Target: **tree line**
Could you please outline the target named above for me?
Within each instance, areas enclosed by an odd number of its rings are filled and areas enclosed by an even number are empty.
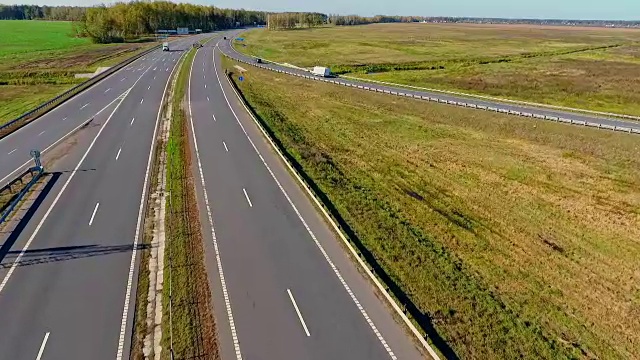
[[[117,3],[111,6],[99,6],[87,8],[85,13],[79,23],[78,29],[80,34],[91,37],[94,42],[101,43],[121,42],[126,39],[135,38],[162,30],[175,29],[179,27],[187,27],[191,29],[200,29],[205,32],[249,25],[260,25],[265,24],[266,14],[262,12],[243,10],[223,9],[212,6],[197,5],[185,3],[178,4],[167,1],[146,2],[136,1],[128,3]]]
[[[326,23],[328,16],[324,14],[318,13],[294,12],[285,13],[267,14],[267,26],[269,30],[282,30],[298,28],[308,28],[320,26]]]
[[[76,21],[80,20],[85,11],[85,7],[69,6],[49,6],[27,5],[0,5],[0,20],[40,20],[63,21]]]
[[[416,16],[392,16],[378,15],[371,17],[365,17],[354,15],[340,16],[342,15],[328,15],[328,23],[339,26],[360,25],[376,23],[405,23],[425,21],[426,17]]]

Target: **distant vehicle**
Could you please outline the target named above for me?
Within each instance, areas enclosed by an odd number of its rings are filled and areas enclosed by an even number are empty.
[[[162,45],[162,51],[169,51],[169,44],[168,42],[164,42]]]
[[[312,74],[317,76],[328,77],[331,75],[331,71],[330,68],[318,66],[315,66],[312,71]]]
[[[256,63],[263,63],[263,60],[260,58],[256,58]]]
[[[199,48],[203,47],[203,45],[197,42],[192,44],[193,48]]]
[[[225,36],[222,38],[225,40],[227,40],[227,37]]]

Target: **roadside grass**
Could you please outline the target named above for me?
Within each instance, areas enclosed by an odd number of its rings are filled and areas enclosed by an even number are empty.
[[[362,26],[323,28],[293,31],[270,31],[259,29],[246,32],[244,42],[236,42],[236,49],[266,59],[307,67],[318,65],[330,66],[334,73],[416,86],[496,96],[511,99],[590,109],[640,115],[639,95],[636,90],[640,85],[640,31],[633,29],[615,29],[498,25],[451,24],[374,24]]]
[[[198,358],[219,359],[215,323],[211,306],[211,297],[204,260],[204,252],[194,185],[191,173],[191,156],[184,103],[191,64],[196,52],[192,48],[187,55],[179,71],[172,104],[172,122],[169,140],[167,147],[167,191],[169,192],[167,214],[167,238],[164,277],[165,290],[163,294],[163,338],[164,358],[169,359],[170,340],[169,313],[169,284],[172,284],[173,324],[173,344],[176,359],[189,359]]]
[[[430,321],[438,333],[460,358],[506,359],[517,358],[587,358],[630,359],[640,354],[640,225],[640,147],[636,136],[576,127],[405,99],[313,82],[252,68],[238,85],[252,107],[284,147],[327,198],[384,270]]]
[[[9,20],[0,20],[0,33],[8,35],[0,37],[0,124],[5,123],[63,92],[74,85],[82,82],[87,79],[76,79],[74,74],[94,72],[98,67],[111,66],[146,49],[154,44],[149,42],[102,45],[91,43],[88,39],[73,37],[72,22]]]

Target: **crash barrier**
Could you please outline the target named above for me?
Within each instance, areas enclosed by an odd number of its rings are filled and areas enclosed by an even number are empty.
[[[233,48],[232,49],[237,55],[224,53],[224,55],[234,60],[256,67],[267,70],[312,80],[325,82],[375,92],[380,92],[392,95],[446,104],[507,114],[535,119],[566,123],[570,124],[635,134],[640,134],[640,128],[636,128],[629,126],[622,126],[603,124],[602,123],[571,119],[528,112],[517,111],[507,108],[485,106],[459,101],[449,100],[437,97],[419,95],[388,90],[366,86],[356,84],[339,80],[312,75],[308,75],[300,73],[276,68],[264,64],[246,60],[245,56],[241,54]]]
[[[111,67],[107,70],[75,86],[61,94],[53,98],[13,120],[5,124],[0,126],[0,139],[13,132],[63,103],[76,95],[92,86],[126,66],[136,60],[160,48],[160,44],[133,56]]]
[[[10,202],[1,208],[0,213],[0,226],[7,221],[10,215],[17,206],[23,199],[29,191],[38,181],[44,173],[44,167],[40,166],[34,166],[25,171],[25,172],[5,186],[0,191],[0,195],[6,192],[11,193],[14,186],[19,183],[23,184],[23,179],[27,174],[31,174],[32,178],[20,191],[17,195],[11,198]]]

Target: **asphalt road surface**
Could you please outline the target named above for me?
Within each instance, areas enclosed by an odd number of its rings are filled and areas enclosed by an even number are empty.
[[[89,118],[94,117],[94,122],[74,137],[75,147],[53,167],[46,169],[54,173],[48,194],[23,230],[14,232],[0,249],[0,322],[3,326],[0,332],[0,359],[16,360],[51,359],[127,359],[129,353],[135,294],[136,267],[135,263],[144,185],[148,179],[148,165],[160,106],[167,82],[183,51],[202,35],[177,41],[171,47],[178,51],[164,52],[159,50],[149,54],[13,134],[0,141],[0,178],[10,177],[13,171],[29,160],[29,149],[44,149]]]
[[[345,84],[356,87],[360,86],[369,88],[374,90],[401,93],[407,94],[413,96],[418,96],[434,98],[440,101],[459,102],[469,104],[473,104],[477,107],[497,108],[520,113],[528,113],[540,116],[545,116],[559,119],[563,119],[567,122],[572,121],[581,124],[584,122],[598,124],[607,127],[619,127],[630,130],[635,133],[640,133],[640,122],[629,120],[622,120],[595,115],[590,115],[539,107],[512,104],[451,95],[435,92],[424,91],[405,88],[382,85],[374,83],[354,80],[339,77],[328,79],[336,83]],[[258,65],[255,58],[241,53],[237,51],[231,46],[231,42],[236,36],[228,36],[228,41],[220,41],[219,46],[221,51],[232,58]],[[268,62],[260,65],[267,68],[301,76],[310,76],[311,74],[306,71]],[[237,31],[233,33],[236,35],[242,31]]]
[[[189,90],[189,101],[194,169],[203,232],[205,236],[207,265],[213,296],[223,359],[292,359],[418,359],[424,357],[405,330],[393,318],[390,311],[375,294],[372,286],[358,271],[333,233],[268,144],[232,90],[220,65],[221,54],[215,48],[215,42],[211,42],[197,52],[191,71]]]

